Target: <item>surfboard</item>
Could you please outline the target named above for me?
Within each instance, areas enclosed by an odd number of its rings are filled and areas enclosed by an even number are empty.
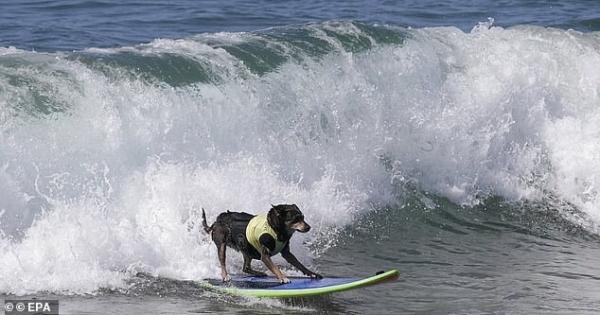
[[[280,298],[300,297],[321,295],[350,290],[354,289],[383,283],[384,282],[396,280],[400,273],[396,269],[383,272],[379,272],[373,276],[363,278],[349,277],[326,277],[322,279],[314,279],[306,277],[288,277],[292,282],[285,284],[280,284],[276,277],[237,276],[233,276],[230,282],[224,282],[220,279],[205,279],[202,283],[208,288],[229,294],[242,296],[257,297]]]

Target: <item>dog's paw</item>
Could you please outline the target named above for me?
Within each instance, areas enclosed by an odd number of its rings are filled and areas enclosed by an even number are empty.
[[[279,279],[279,282],[282,284],[290,283],[290,280],[286,277],[282,277],[284,278]]]
[[[231,281],[231,277],[228,275],[226,275],[222,277],[223,282],[227,282]]]
[[[310,278],[321,279],[323,278],[323,276],[319,274],[314,272],[310,272],[308,275]]]

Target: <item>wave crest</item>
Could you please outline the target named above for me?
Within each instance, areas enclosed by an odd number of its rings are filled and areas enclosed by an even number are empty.
[[[0,259],[1,291],[23,294],[39,291],[89,292],[101,287],[120,286],[129,269],[179,278],[197,278],[216,273],[212,247],[196,230],[197,210],[204,206],[213,215],[227,209],[255,212],[266,211],[270,203],[295,202],[320,231],[294,241],[298,251],[311,256],[306,244],[328,238],[360,212],[400,202],[406,193],[419,190],[445,197],[460,205],[475,205],[494,195],[509,201],[554,200],[576,206],[589,216],[587,224],[592,231],[599,220],[600,144],[595,141],[600,111],[597,105],[600,76],[591,65],[600,63],[598,34],[534,27],[499,28],[490,24],[466,34],[455,28],[406,29],[335,22],[252,33],[208,34],[180,40],[159,40],[135,47],[59,54],[43,54],[10,50],[0,55],[0,179],[0,249],[11,254]],[[39,258],[22,261],[33,254]]]

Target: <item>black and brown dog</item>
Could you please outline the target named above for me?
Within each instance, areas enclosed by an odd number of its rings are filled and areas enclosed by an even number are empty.
[[[266,215],[253,215],[242,212],[226,212],[219,214],[216,220],[210,227],[207,223],[204,208],[202,213],[204,230],[210,234],[217,247],[223,281],[230,281],[226,266],[226,247],[228,246],[242,253],[244,261],[243,271],[250,274],[261,276],[266,276],[261,272],[251,269],[251,259],[260,259],[267,267],[278,278],[281,283],[286,283],[290,281],[271,260],[271,256],[281,253],[285,260],[308,276],[318,278],[323,277],[307,268],[290,252],[289,240],[295,231],[305,233],[309,231],[310,227],[304,220],[304,216],[295,204],[290,205],[282,204],[272,207]]]

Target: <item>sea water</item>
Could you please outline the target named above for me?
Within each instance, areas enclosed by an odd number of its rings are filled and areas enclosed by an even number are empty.
[[[0,266],[0,293],[5,298],[39,297],[60,299],[62,314],[219,312],[308,313],[595,313],[600,306],[599,230],[600,218],[600,48],[598,4],[588,1],[473,1],[467,4],[457,1],[246,2],[70,1],[2,1],[0,8]],[[220,276],[215,247],[201,228],[201,208],[205,209],[211,222],[224,210],[260,213],[279,203],[297,203],[313,230],[292,237],[292,250],[302,262],[326,275],[361,276],[396,267],[402,273],[398,282],[323,298],[295,301],[248,300],[222,296],[198,286],[196,280]],[[241,272],[242,256],[228,253],[230,272]]]

